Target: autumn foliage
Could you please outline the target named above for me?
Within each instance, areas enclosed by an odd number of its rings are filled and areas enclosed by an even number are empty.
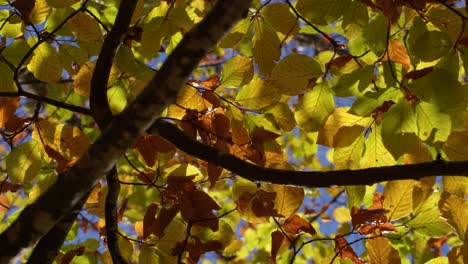
[[[468,134],[468,15],[465,1],[419,0],[299,0],[295,1],[199,0],[83,0],[0,0],[0,133],[0,218],[0,262],[9,260],[22,248],[33,245],[20,259],[52,263],[197,263],[202,260],[226,263],[466,263],[467,248]],[[71,187],[57,190],[56,197],[71,200],[66,210],[40,201],[58,186]],[[107,169],[95,177],[82,168]],[[345,177],[352,171],[363,175],[361,179]],[[25,225],[20,215],[33,214]],[[417,175],[413,173],[418,163],[423,165]],[[11,236],[17,224],[20,235]],[[122,150],[114,161],[115,148]],[[157,109],[148,119],[148,109]],[[387,175],[391,168],[399,175]],[[84,182],[92,188],[76,186]]]

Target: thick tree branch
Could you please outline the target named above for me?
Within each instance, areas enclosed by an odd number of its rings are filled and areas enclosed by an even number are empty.
[[[418,180],[424,177],[431,176],[445,175],[468,176],[468,161],[456,161],[450,162],[441,160],[437,160],[430,162],[417,164],[388,166],[355,170],[319,171],[296,171],[284,170],[260,167],[251,163],[245,161],[235,156],[218,150],[202,143],[193,140],[182,131],[172,124],[160,119],[153,126],[151,132],[156,132],[170,142],[186,153],[229,170],[248,180],[262,182],[267,182],[276,184],[302,186],[303,187],[329,187],[335,185],[341,186],[358,185],[370,185],[380,182],[407,179],[411,179]]]
[[[101,49],[93,74],[91,82],[90,106],[93,117],[101,129],[105,129],[112,120],[113,116],[107,98],[107,85],[114,58],[119,46],[121,45],[126,35],[131,22],[132,15],[136,6],[137,0],[122,0],[119,6],[118,12],[113,26],[106,38]],[[117,222],[117,201],[120,190],[120,184],[118,180],[117,171],[115,165],[106,177],[108,186],[108,191],[105,204],[105,224],[108,248],[113,261],[115,264],[127,263],[127,261],[123,258],[118,245],[118,238],[117,233],[118,229]]]
[[[86,202],[90,192],[88,192],[76,206],[51,229],[46,235],[41,238],[34,248],[33,252],[28,259],[27,263],[39,263],[43,264],[52,263],[55,259],[68,234],[83,206]]]
[[[169,103],[173,103],[179,90],[185,83],[187,78],[203,57],[217,43],[233,24],[240,20],[247,12],[252,0],[219,0],[211,11],[202,21],[186,34],[174,51],[168,57],[159,71],[133,103],[120,115],[116,117],[102,134],[89,148],[72,167],[59,176],[53,185],[35,201],[24,209],[18,217],[0,236],[0,244],[2,249],[0,253],[0,263],[10,262],[24,249],[30,246],[53,227],[72,207],[76,205],[98,180],[108,174],[119,158],[138,136],[148,129],[156,120],[161,112]]]
[[[112,115],[107,98],[107,85],[115,54],[125,37],[130,24],[133,12],[136,6],[137,0],[122,0],[119,7],[115,22],[110,32],[106,38],[100,51],[98,59],[96,63],[91,82],[90,105],[91,110],[95,119],[100,125],[101,129],[104,129],[112,119]]]

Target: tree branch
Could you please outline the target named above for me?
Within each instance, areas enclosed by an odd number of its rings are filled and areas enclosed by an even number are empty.
[[[355,170],[319,171],[295,171],[266,168],[258,166],[243,160],[235,156],[218,150],[212,147],[193,140],[182,131],[172,124],[161,119],[156,121],[150,132],[156,132],[167,140],[186,153],[229,170],[246,179],[256,182],[267,182],[276,184],[302,186],[303,187],[330,187],[334,185],[342,186],[357,185],[370,185],[381,182],[388,181],[408,179],[418,180],[424,177],[430,176],[447,175],[468,176],[468,161],[454,161],[450,162],[441,160],[436,160],[431,162],[416,164],[387,166]]]
[[[119,158],[134,141],[155,122],[162,110],[169,104],[174,102],[177,94],[190,74],[204,56],[218,42],[231,26],[247,14],[251,0],[219,0],[214,7],[199,24],[185,34],[183,39],[166,60],[161,68],[139,96],[132,102],[122,114],[116,117],[102,134],[89,148],[72,167],[59,176],[54,184],[34,202],[26,207],[17,218],[0,236],[0,244],[3,248],[0,252],[0,263],[8,262],[15,258],[21,251],[32,245],[66,215],[71,208],[76,205],[98,180],[107,175]]]
[[[17,97],[21,96],[54,106],[60,108],[66,109],[70,111],[72,111],[76,113],[80,113],[86,115],[91,115],[91,111],[87,108],[80,106],[69,104],[46,97],[42,96],[22,90],[17,91],[19,92],[0,92],[0,97]]]
[[[100,125],[101,129],[104,129],[112,119],[112,115],[107,98],[107,85],[114,57],[118,48],[122,43],[127,33],[131,20],[133,12],[136,6],[137,0],[122,0],[119,7],[115,22],[110,32],[106,38],[100,51],[98,59],[96,63],[91,82],[90,105],[91,110],[95,119]]]
[[[83,206],[86,202],[90,192],[88,192],[74,208],[53,227],[46,235],[41,238],[34,248],[34,249],[27,262],[28,263],[39,263],[43,264],[52,263],[55,259],[58,254],[61,247],[65,241],[66,237],[74,223],[77,216],[81,211]]]
[[[122,43],[126,35],[131,22],[132,15],[136,6],[137,0],[122,0],[119,6],[118,12],[113,26],[110,32],[107,36],[100,51],[99,56],[94,69],[91,82],[90,105],[91,111],[94,118],[97,123],[102,130],[106,128],[108,124],[112,121],[113,117],[107,98],[107,84],[115,55],[118,48]],[[128,263],[122,256],[118,244],[118,238],[117,233],[118,229],[117,210],[117,201],[120,190],[120,184],[118,180],[117,171],[115,165],[106,177],[108,186],[108,191],[105,204],[105,224],[108,248],[114,264],[115,263]]]

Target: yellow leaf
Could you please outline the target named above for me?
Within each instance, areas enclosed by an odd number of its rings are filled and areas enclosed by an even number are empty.
[[[413,211],[413,190],[415,185],[418,181],[408,180],[398,180],[389,182],[385,186],[384,193],[385,199],[383,203],[384,209],[389,210],[387,215],[390,220],[396,220],[401,218],[407,215]]]
[[[0,92],[16,92],[17,90],[16,86],[13,80],[13,75],[14,75],[13,71],[9,68],[7,64],[2,61],[0,61]]]
[[[393,248],[388,238],[384,237],[378,237],[371,239],[367,240],[366,245],[368,250],[369,258],[370,263],[377,263],[384,264],[389,263],[387,264],[401,263],[401,260],[397,250]]]
[[[442,179],[444,192],[445,191],[449,193],[464,198],[462,197],[467,197],[468,193],[468,179],[467,177],[459,176],[443,176]]]
[[[5,124],[11,116],[13,116],[16,110],[19,105],[19,101],[20,101],[19,97],[10,98],[6,97],[0,97],[0,128],[3,128]],[[1,71],[0,74],[1,76]]]
[[[236,100],[238,102],[244,106],[250,109],[256,110],[260,110],[266,108],[279,100],[281,96],[276,90],[274,86],[270,85],[261,78],[256,78],[248,84],[242,87],[237,95]]]
[[[356,126],[365,127],[372,122],[371,118],[367,117],[363,117],[355,115],[348,113],[349,107],[342,107],[336,109],[328,118],[320,129],[318,138],[317,143],[325,146],[332,147],[336,146],[335,140],[335,135],[344,127],[351,127]]]
[[[86,97],[90,97],[90,87],[94,69],[96,62],[87,61],[84,65],[83,64],[77,74],[74,77],[73,87],[76,93]],[[108,86],[113,84],[114,82],[120,74],[119,68],[112,66],[111,71],[109,75]]]
[[[39,24],[43,22],[48,16],[51,10],[51,8],[46,0],[35,0],[34,8],[32,10],[29,16],[29,19],[32,24]]]
[[[339,206],[333,211],[333,215],[335,219],[338,223],[343,223],[351,221],[351,217],[350,213],[349,208],[343,206]]]
[[[46,42],[44,42],[35,49],[33,54],[31,60],[27,66],[28,70],[32,72],[36,78],[47,83],[57,83],[61,78],[63,67],[58,55],[56,49]]]
[[[256,19],[253,25],[254,33],[252,54],[253,52],[254,59],[258,66],[260,74],[264,75],[268,75],[274,67],[276,61],[280,58],[281,52],[280,48],[281,43],[275,31],[270,24],[266,23],[259,19]]]
[[[148,264],[159,263],[159,259],[156,253],[156,250],[153,248],[147,245],[143,245],[140,250],[139,256],[138,263],[143,264]]]
[[[320,64],[310,57],[293,53],[293,54],[287,56],[276,65],[267,81],[278,87],[278,91],[282,94],[289,95],[298,95],[305,92],[307,88],[319,78],[322,73]]]
[[[295,213],[301,206],[304,199],[304,192],[303,188],[290,186],[280,185],[275,185],[271,184],[266,186],[267,191],[276,192],[275,205],[275,209],[277,209],[278,214],[282,215],[286,217],[291,215]]]
[[[74,16],[68,21],[68,25],[70,29],[78,38],[81,41],[93,43],[98,43],[102,41],[102,31],[99,24],[96,20],[86,13],[80,12]]]
[[[463,241],[466,237],[466,234],[468,225],[467,220],[468,222],[468,210],[466,209],[468,206],[468,202],[463,198],[444,192],[441,197],[439,204],[439,207],[443,218],[447,219],[447,222],[454,228],[457,233],[459,238]]]

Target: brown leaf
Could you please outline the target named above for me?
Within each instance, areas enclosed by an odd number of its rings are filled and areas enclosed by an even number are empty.
[[[143,171],[141,172],[133,172],[134,177],[135,176],[141,181],[146,184],[152,184],[155,178],[155,174],[156,173],[147,171]]]
[[[408,79],[412,79],[412,80],[421,78],[433,71],[434,66],[430,66],[419,70],[414,70],[407,73],[403,78]]]
[[[287,218],[283,224],[283,229],[287,234],[292,235],[297,235],[303,232],[309,233],[310,235],[314,235],[316,234],[316,230],[311,226],[309,222],[299,216],[295,214]]]
[[[155,203],[151,203],[147,208],[144,216],[143,225],[143,239],[146,239],[149,234],[151,233],[152,229],[151,227],[155,224],[156,220],[156,218],[155,216],[159,205]]]
[[[164,237],[164,232],[165,230],[173,220],[179,211],[179,210],[178,206],[173,206],[169,208],[161,208],[161,209],[156,219],[151,226],[150,226],[148,231],[153,234],[160,238]]]
[[[6,130],[11,132],[18,131],[24,128],[26,125],[31,123],[32,122],[32,118],[30,117],[23,117],[11,116],[6,122],[4,126]]]
[[[347,63],[353,59],[353,57],[349,55],[345,55],[334,59],[330,62],[326,64],[326,67],[336,68],[340,68],[344,67]]]
[[[351,246],[343,236],[339,234],[337,234],[335,238],[335,252],[338,252],[338,256],[343,259],[347,258],[351,259],[354,263],[360,264],[364,264],[364,261],[357,256],[357,255],[354,251]]]
[[[13,2],[12,1],[11,6],[15,8],[21,13],[22,17],[22,19],[27,23],[25,24],[30,24],[29,17],[35,5],[36,0],[17,0]]]
[[[0,182],[0,193],[9,192],[7,191],[14,192],[15,192],[23,187],[23,185],[21,184],[13,184],[5,180],[5,181]]]
[[[67,251],[63,257],[62,256],[60,264],[67,264],[72,262],[72,261],[75,256],[79,256],[83,255],[85,251],[85,247],[83,246],[78,247],[78,248]]]
[[[254,197],[251,202],[251,206],[252,210],[257,217],[282,216],[280,215],[279,215],[276,208],[275,209],[275,204],[276,192],[268,192],[261,189],[256,192],[256,193]]]
[[[60,153],[49,146],[48,145],[44,145],[45,152],[46,152],[49,157],[55,160],[57,164],[56,169],[57,173],[60,174],[71,166],[76,160],[76,159],[71,162],[72,160],[66,158]]]
[[[255,195],[249,192],[245,191],[240,195],[240,196],[237,202],[237,209],[244,213],[248,208],[251,201],[254,196]]]
[[[202,98],[204,99],[213,105],[214,108],[220,107],[222,106],[222,102],[221,104],[220,100],[213,91],[209,90],[204,90],[202,94]]]
[[[199,260],[201,256],[207,252],[213,251],[217,251],[222,250],[223,246],[220,241],[215,240],[213,241],[208,241],[204,243],[198,238],[197,237],[193,237],[192,239],[191,237],[191,242],[187,243],[187,245],[185,249],[189,254],[188,259],[188,263],[192,263],[194,264],[198,263]]]
[[[375,0],[376,4],[387,18],[387,21],[388,19],[390,25],[392,25],[397,22],[399,18],[402,11],[401,4],[397,3],[396,2],[395,4],[393,0]]]
[[[16,110],[19,104],[19,97],[11,98],[4,97],[0,97],[0,128],[3,128],[8,120],[12,117],[13,117]]]
[[[252,133],[251,137],[253,141],[255,141],[266,142],[271,141],[279,137],[280,135],[270,131],[260,128],[256,128]]]
[[[158,135],[154,135],[144,134],[137,139],[135,146],[138,150],[142,156],[148,166],[151,167],[156,163],[157,153],[167,153],[171,151],[175,151],[177,149],[173,145]]]
[[[282,232],[278,230],[271,233],[272,244],[271,249],[271,259],[273,263],[276,263],[276,257],[279,250],[283,242],[284,238],[284,236]]]

